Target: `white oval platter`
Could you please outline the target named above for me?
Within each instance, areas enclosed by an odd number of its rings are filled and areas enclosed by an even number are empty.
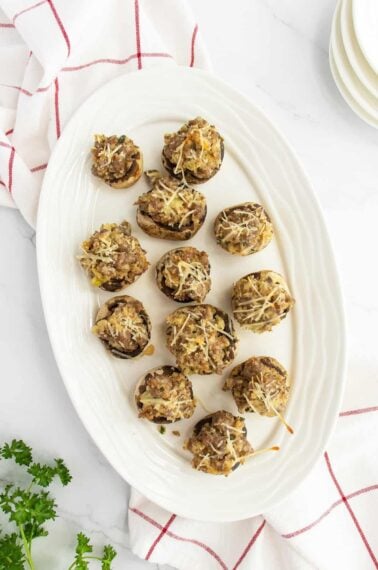
[[[288,495],[301,482],[323,450],[336,420],[342,396],[345,364],[345,326],[339,282],[331,247],[321,212],[307,178],[289,145],[260,110],[232,88],[206,72],[168,64],[122,76],[97,91],[86,101],[68,124],[55,148],[46,173],[40,201],[37,232],[38,264],[42,299],[50,338],[61,375],[78,414],[97,445],[121,476],[148,498],[176,514],[200,520],[229,521],[246,518],[268,510]],[[94,133],[127,134],[143,149],[146,168],[161,168],[160,157],[164,132],[175,130],[185,121],[199,114],[218,127],[225,140],[225,157],[220,172],[210,181],[198,188],[206,195],[208,206],[207,221],[199,233],[187,243],[207,251],[211,259],[213,287],[206,301],[230,311],[230,293],[233,282],[248,272],[267,268],[282,272],[296,299],[295,308],[283,323],[270,333],[258,335],[238,329],[240,345],[234,365],[253,355],[274,355],[289,371],[293,385],[286,416],[296,432],[291,436],[275,418],[266,418],[250,414],[246,419],[249,440],[256,449],[279,444],[281,450],[252,458],[228,477],[217,477],[198,472],[190,466],[190,456],[181,446],[196,421],[207,414],[199,403],[194,417],[171,427],[162,436],[155,426],[137,417],[133,400],[134,389],[140,375],[153,366],[174,362],[164,343],[164,317],[179,306],[159,292],[154,282],[154,266],[162,254],[180,243],[150,238],[136,226],[134,201],[148,187],[142,179],[129,190],[113,190],[91,175],[89,153]],[[143,301],[153,323],[152,341],[156,353],[133,361],[116,360],[89,331],[98,306],[111,296],[92,287],[76,260],[80,243],[102,223],[129,219],[148,256],[152,267],[137,282],[124,291]],[[262,203],[271,215],[276,233],[274,240],[265,250],[246,258],[232,257],[216,245],[212,233],[212,223],[217,213],[226,206],[250,200]],[[192,376],[195,393],[210,411],[224,408],[236,414],[236,408],[229,393],[221,392],[224,376]],[[180,430],[181,438],[171,435],[172,428]]]

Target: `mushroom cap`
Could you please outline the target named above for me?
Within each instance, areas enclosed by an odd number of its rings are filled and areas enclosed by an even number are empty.
[[[210,304],[197,304],[177,309],[169,315],[166,320],[167,327],[166,330],[167,348],[176,358],[178,366],[187,374],[194,374],[207,375],[215,373],[219,374],[234,360],[238,342],[238,338],[235,332],[233,322],[227,313],[220,309]],[[222,319],[224,326],[223,331],[219,331],[219,340],[223,337],[228,339],[228,346],[222,347],[222,352],[223,360],[218,362],[211,361],[211,354],[203,358],[203,363],[196,362],[195,354],[197,354],[197,350],[189,352],[185,350],[192,337],[182,343],[183,350],[177,350],[177,342],[174,346],[170,341],[173,334],[172,320],[174,320],[175,316],[181,313],[185,316],[191,313],[201,319],[201,324],[206,324],[206,317],[203,313],[208,311],[213,311],[211,320],[213,320],[218,316]],[[214,334],[214,327],[209,326],[208,331],[209,334]],[[180,335],[185,338],[185,326]],[[176,341],[180,337],[176,334]],[[197,332],[195,338],[199,337]],[[205,368],[202,364],[206,365]]]
[[[198,191],[188,187],[185,189],[193,194],[192,198],[195,204],[195,199],[200,200],[201,208],[199,211],[199,219],[191,220],[191,224],[180,227],[183,214],[177,214],[177,219],[172,223],[167,223],[156,221],[153,215],[145,212],[140,201],[141,198],[153,198],[153,193],[156,191],[164,192],[166,190],[159,185],[159,181],[166,179],[168,185],[173,183],[173,187],[168,189],[173,192],[179,188],[180,184],[177,178],[164,175],[156,170],[147,170],[145,174],[151,186],[150,190],[140,196],[137,202],[138,207],[137,209],[136,220],[139,226],[144,232],[153,237],[177,241],[184,241],[189,239],[195,235],[202,226],[207,214],[207,207],[205,197]],[[159,213],[157,209],[157,218]]]
[[[253,254],[265,248],[273,238],[274,232],[273,226],[269,216],[264,207],[257,203],[253,202],[244,202],[223,209],[216,217],[213,228],[217,243],[227,252],[236,255],[244,256]],[[228,216],[233,217],[236,215],[240,217],[240,222],[228,219]],[[250,219],[248,220],[248,214],[250,214]],[[238,223],[241,225],[237,228]]]
[[[169,226],[165,226],[156,222],[149,216],[141,212],[138,207],[136,218],[137,223],[142,230],[149,235],[156,238],[178,241],[186,241],[193,237],[200,229],[206,217],[207,211],[207,207],[205,207],[202,219],[196,228],[194,225],[181,229],[173,229]]]
[[[200,251],[193,247],[182,247],[170,250],[161,257],[157,263],[156,268],[156,281],[159,288],[167,297],[179,303],[202,302],[211,288],[210,267],[210,263],[206,252]],[[167,285],[165,277],[163,273],[167,262],[171,256],[186,251],[190,254],[191,253],[196,257],[195,262],[202,264],[204,280],[197,283],[203,283],[204,294],[196,297],[188,291],[187,295],[182,298],[177,298],[177,288],[171,287]]]
[[[120,179],[115,182],[107,182],[111,187],[117,189],[125,189],[130,187],[137,182],[140,178],[143,172],[143,157],[140,152],[140,157],[135,160],[131,170],[127,173],[125,177]]]
[[[163,375],[171,375],[175,373],[182,374],[185,379],[189,382],[190,386],[190,391],[191,397],[194,402],[194,395],[192,385],[190,381],[184,373],[178,368],[174,366],[168,365],[161,365],[153,368],[146,372],[138,381],[135,388],[134,396],[137,408],[142,410],[142,404],[138,401],[138,397],[140,394],[139,390],[146,382],[146,377],[150,374],[152,374],[161,370]],[[169,420],[163,416],[158,416],[150,420],[152,422],[158,424],[169,424],[174,423],[181,420],[178,418],[175,420]]]
[[[99,178],[108,185],[116,189],[121,189],[130,187],[139,179],[143,171],[143,156],[139,146],[136,145],[130,138],[125,135],[120,136],[114,135],[107,136],[103,134],[96,134],[94,146],[92,149],[92,158],[93,156],[92,171],[93,175]],[[107,162],[102,161],[99,157],[105,154]]]
[[[276,410],[280,413],[284,411],[289,397],[290,383],[287,372],[283,365],[273,357],[265,356],[259,356],[257,357],[252,357],[243,362],[232,369],[224,384],[223,390],[230,390],[240,413],[256,412],[261,415],[271,417],[277,416]]]
[[[242,327],[257,333],[261,333],[271,331],[273,327],[277,326],[287,315],[295,303],[287,284],[283,276],[276,272],[271,270],[262,270],[244,276],[234,283],[232,295],[232,309],[234,317]],[[252,279],[255,281],[255,287],[250,287],[250,291],[243,292],[243,286],[245,282],[248,286]],[[261,309],[262,313],[255,320],[255,313]],[[249,310],[251,314],[249,318],[248,313]],[[260,302],[260,306],[255,304]]]
[[[124,351],[112,346],[110,341],[105,339],[100,338],[101,341],[107,349],[116,357],[124,359],[131,359],[140,355],[144,350],[148,344],[151,334],[151,321],[142,303],[133,297],[128,295],[121,295],[112,298],[103,304],[98,311],[95,318],[95,325],[100,321],[108,318],[113,314],[114,310],[120,306],[130,304],[137,305],[140,314],[145,326],[147,338],[144,344],[132,352]]]
[[[194,173],[189,170],[184,170],[184,175],[187,182],[191,184],[201,184],[206,182],[212,178],[219,170],[222,164],[224,156],[224,143],[221,139],[221,148],[220,163],[217,168],[213,168],[212,174],[205,178],[196,177]],[[164,167],[169,173],[172,176],[178,179],[182,179],[182,175],[179,173],[175,173],[176,165],[171,162],[164,154],[164,149],[163,147],[162,156],[162,163]]]
[[[243,417],[234,415],[224,410],[218,410],[218,411],[208,415],[203,418],[195,424],[191,437],[184,444],[184,448],[190,451],[193,455],[192,464],[194,468],[199,469],[203,462],[210,456],[208,460],[208,464],[201,470],[207,473],[217,475],[226,475],[238,468],[253,451],[252,447],[246,438],[247,431]],[[231,454],[229,448],[230,440],[230,433],[234,433],[234,438],[235,444],[241,453],[239,457],[235,454],[235,448]],[[238,425],[237,430],[233,425]],[[214,447],[218,448],[219,454]],[[209,432],[205,429],[209,427]],[[236,432],[231,432],[234,428]]]

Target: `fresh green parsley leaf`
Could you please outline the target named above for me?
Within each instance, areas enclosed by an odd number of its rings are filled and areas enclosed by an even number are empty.
[[[0,449],[0,459],[13,459],[19,465],[26,467],[26,472],[32,477],[29,486],[24,489],[11,483],[6,485],[0,492],[0,509],[17,528],[17,533],[0,536],[0,570],[24,570],[26,564],[31,568],[33,567],[32,550],[32,542],[35,538],[47,536],[48,532],[44,526],[45,523],[56,518],[57,505],[49,492],[42,489],[49,487],[56,476],[65,487],[72,479],[70,472],[62,459],[54,459],[54,465],[41,464],[33,462],[32,449],[21,440],[14,440],[10,443],[6,443]],[[101,562],[102,570],[111,570],[111,564],[116,555],[116,551],[109,545],[105,546],[101,557],[93,556],[93,547],[88,537],[82,533],[78,533],[75,558],[68,570],[89,570],[90,560]]]
[[[25,559],[23,553],[20,541],[16,533],[0,536],[0,570],[24,570],[24,563]]]
[[[71,481],[72,477],[68,469],[64,463],[62,459],[55,459],[55,466],[43,465],[36,463],[31,464],[28,469],[28,473],[32,475],[34,483],[42,487],[48,487],[52,482],[55,476],[56,476],[60,479],[61,483],[65,486]]]
[[[54,501],[47,492],[34,493],[30,491],[17,488],[12,485],[7,485],[4,490],[0,495],[0,506],[4,513],[8,515],[9,521],[14,522],[19,526],[23,527],[25,535],[28,541],[41,536],[47,536],[47,532],[43,525],[47,521],[56,519],[56,505]]]
[[[77,535],[76,555],[81,556],[93,552],[93,547],[90,543],[90,539],[85,535],[81,532]]]
[[[69,470],[62,459],[55,459],[55,472],[58,477],[59,477],[62,484],[64,486],[68,485],[71,482],[72,478],[71,474],[70,474]]]
[[[89,567],[89,563],[86,559],[87,555],[92,553],[94,547],[90,544],[90,540],[87,536],[80,532],[77,536],[76,551],[75,549],[76,554],[74,562],[69,568],[75,570],[87,570]]]
[[[0,450],[0,455],[5,459],[9,459],[13,458],[17,464],[27,466],[31,464],[32,460],[32,451],[30,447],[25,444],[22,440],[12,440],[11,444],[5,443],[3,447]]]
[[[101,565],[102,570],[110,570],[111,568],[111,564],[114,559],[117,555],[116,551],[115,550],[112,546],[108,545],[107,544],[104,548],[101,563],[102,561],[102,567]]]
[[[55,469],[47,465],[42,465],[38,463],[32,463],[29,467],[27,471],[33,478],[33,482],[42,487],[48,487],[51,483],[55,475]]]

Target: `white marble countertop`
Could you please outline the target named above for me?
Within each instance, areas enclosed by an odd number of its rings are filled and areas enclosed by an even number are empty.
[[[378,133],[355,117],[341,98],[333,82],[328,65],[328,45],[334,0],[241,0],[237,2],[190,0],[213,62],[215,73],[244,92],[265,111],[291,142],[308,173],[326,216],[341,274],[348,320],[349,348],[349,369],[343,409],[369,405],[367,394],[377,389],[378,357],[376,327],[378,304],[376,292],[378,272],[376,247],[378,243]],[[0,209],[0,305],[1,315],[0,340],[1,384],[0,409],[0,441],[15,437],[25,438],[44,457],[64,456],[75,478],[67,489],[57,489],[60,519],[52,526],[51,539],[58,549],[60,561],[54,563],[54,569],[65,568],[73,549],[75,536],[79,529],[85,529],[98,545],[110,540],[120,552],[114,568],[137,570],[154,566],[135,558],[128,548],[126,509],[129,489],[98,451],[83,427],[72,406],[58,372],[50,346],[43,316],[37,280],[34,232],[15,210]],[[40,570],[52,569],[46,558]]]

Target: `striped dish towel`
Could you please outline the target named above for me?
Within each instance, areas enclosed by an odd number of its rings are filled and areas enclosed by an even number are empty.
[[[109,0],[105,3],[92,0],[0,0],[0,205],[18,207],[31,225],[35,224],[39,192],[51,150],[73,112],[93,91],[119,74],[156,64],[165,65],[179,64],[210,67],[195,24],[183,0]],[[245,568],[271,570],[364,570],[378,567],[378,458],[376,449],[378,408],[369,404],[342,412],[335,432],[326,452],[305,482],[286,501],[270,512],[246,521],[218,524],[186,520],[164,511],[133,490],[129,507],[130,546],[137,555],[152,562],[166,564],[184,570],[233,570]]]
[[[35,226],[39,192],[50,154],[65,125],[79,105],[99,87],[121,74],[157,64],[176,64],[203,67],[208,67],[207,58],[190,11],[183,0],[107,0],[103,2],[91,0],[0,0],[0,205],[18,207],[30,225]]]
[[[345,570],[371,570],[378,567],[378,473],[377,430],[378,406],[341,411],[335,432],[325,452],[311,473],[295,492],[273,510],[248,520],[230,523],[207,523],[182,519],[153,504],[134,490],[131,495],[129,510],[130,541],[134,552],[139,556],[154,563],[168,564],[181,570]]]

